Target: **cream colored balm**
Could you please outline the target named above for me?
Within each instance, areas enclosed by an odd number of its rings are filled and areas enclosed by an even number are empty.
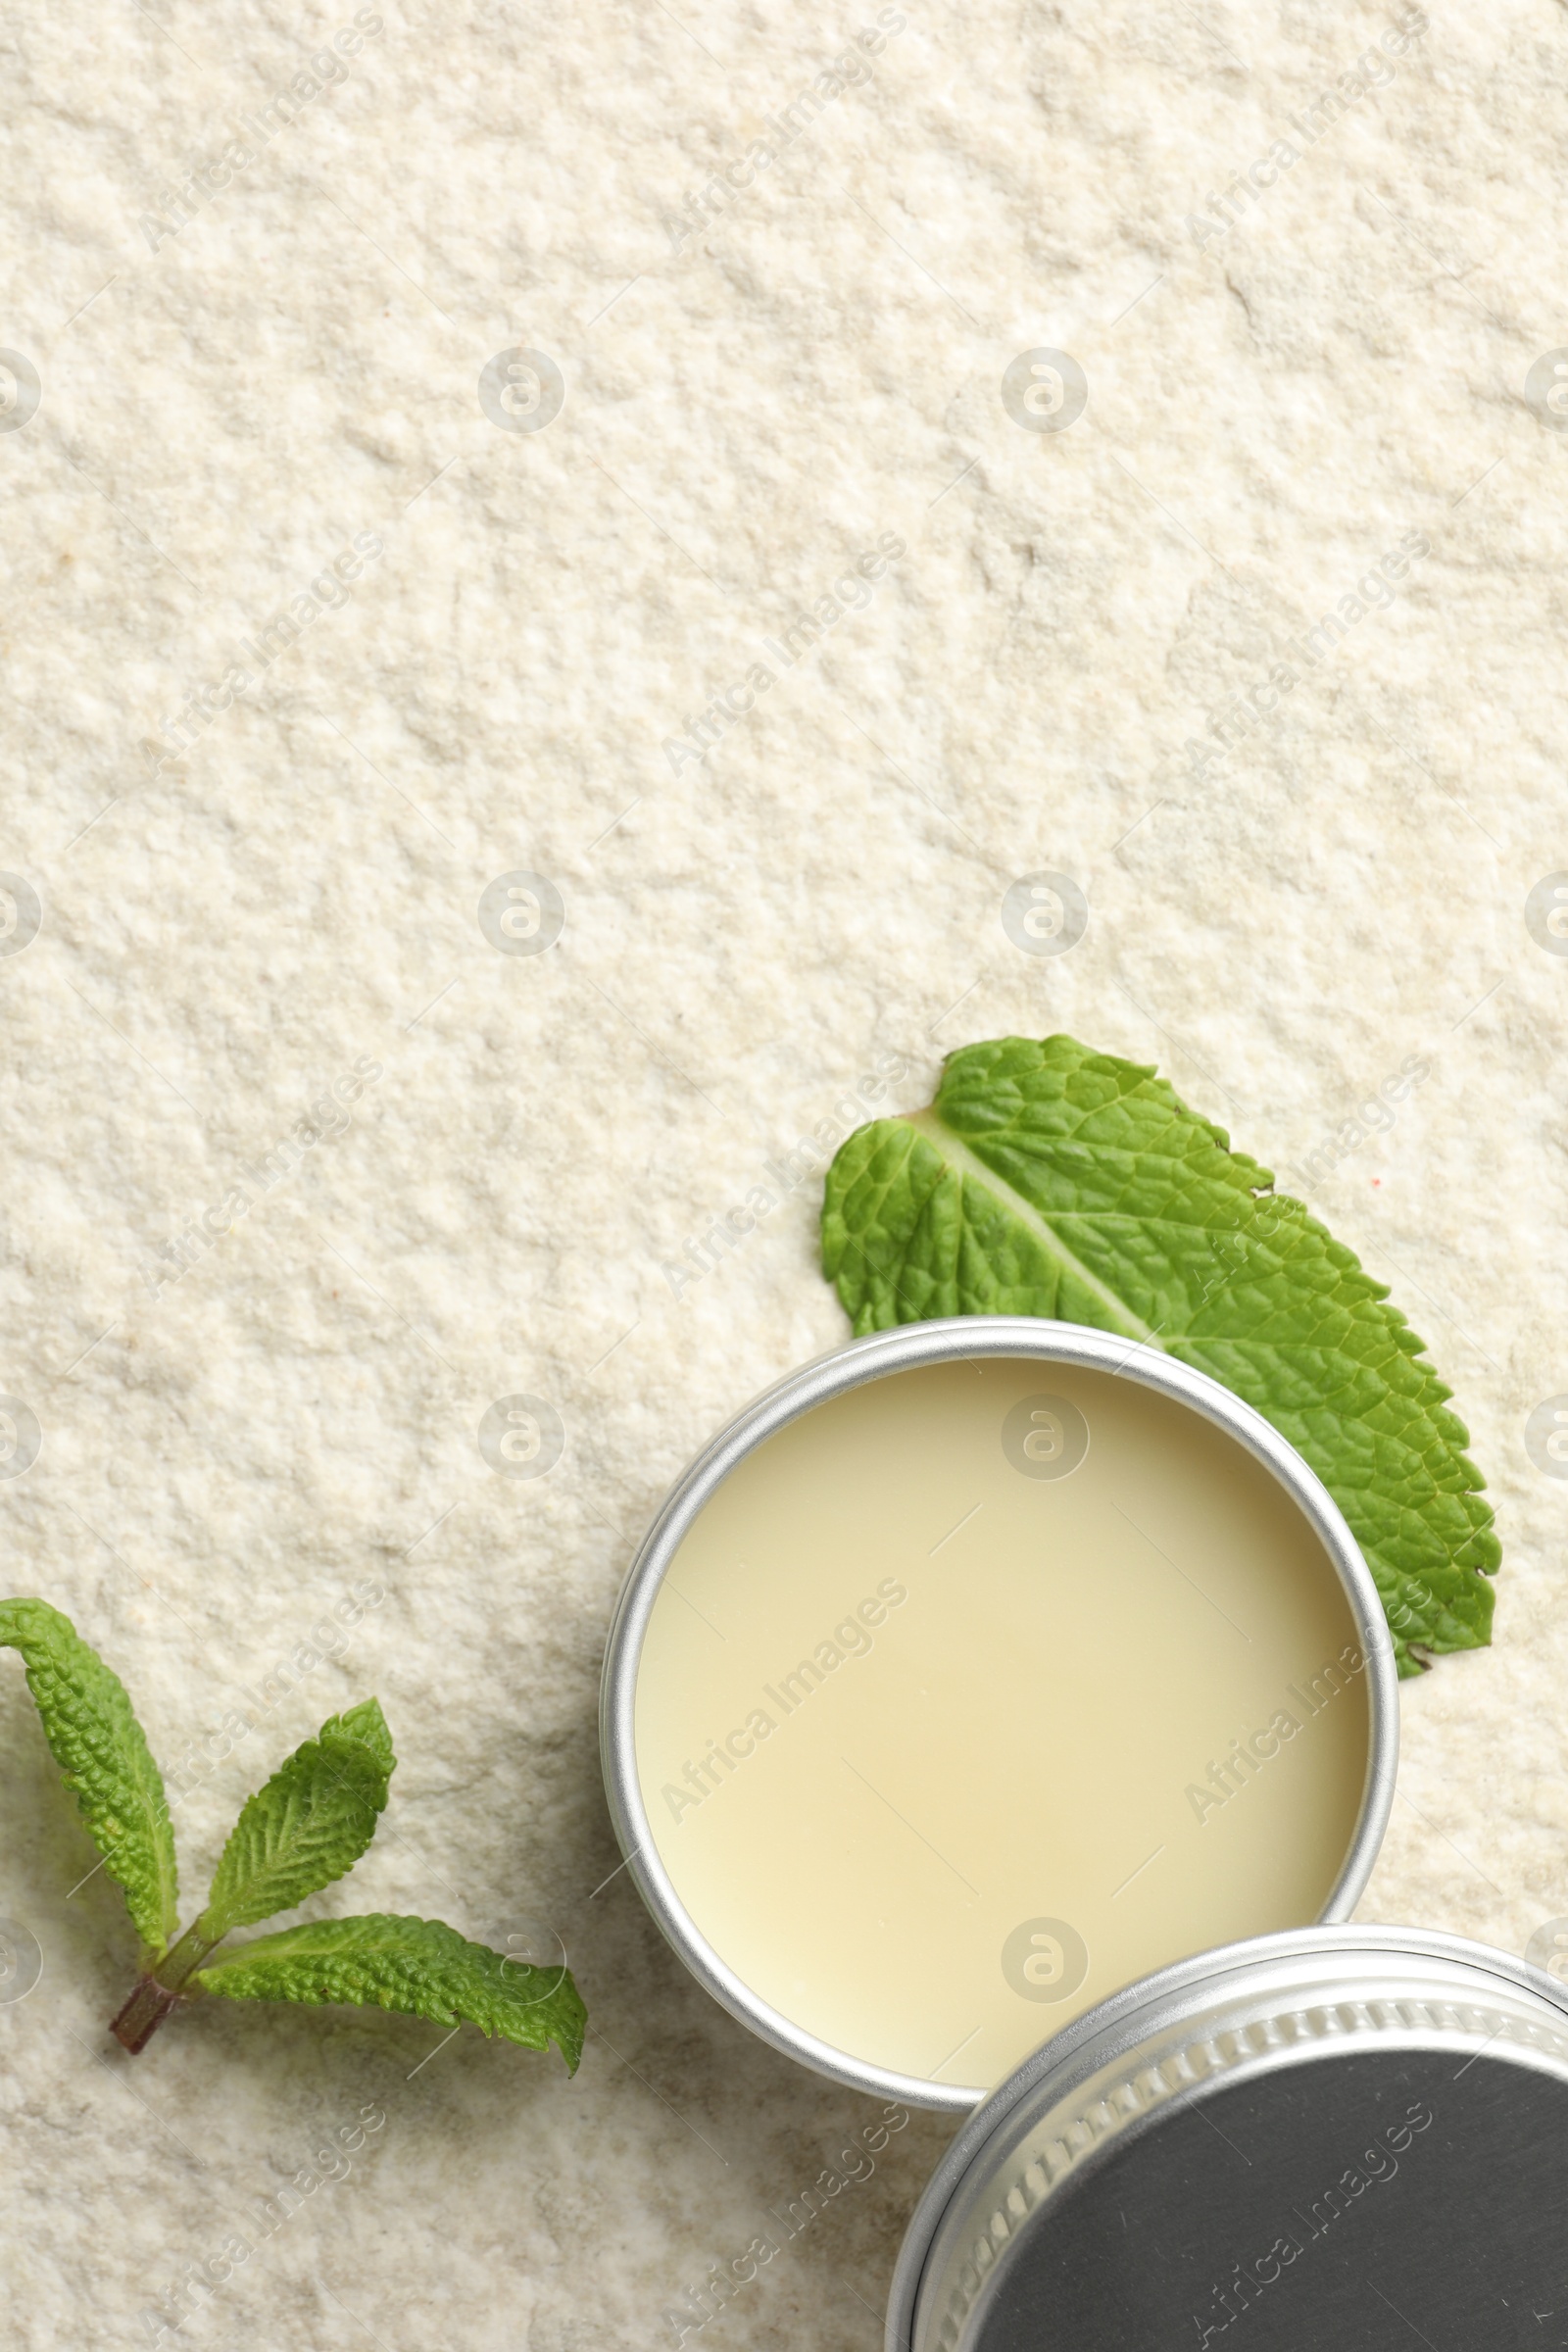
[[[654,1839],[676,1895],[710,1947],[770,2008],[851,2059],[951,2088],[991,2086],[1061,2024],[1133,1978],[1209,1945],[1315,1921],[1328,1903],[1356,1833],[1370,1760],[1371,1701],[1355,1619],[1329,1554],[1298,1504],[1242,1444],[1184,1404],[1115,1375],[1025,1358],[937,1363],[872,1380],[808,1412],[751,1452],[699,1511],[657,1594],[641,1653],[635,1700],[635,1766]]]

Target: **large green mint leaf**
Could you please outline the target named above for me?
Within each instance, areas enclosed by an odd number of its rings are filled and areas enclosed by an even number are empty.
[[[373,1838],[395,1762],[389,1734],[378,1703],[373,1698],[323,1724],[316,1739],[303,1742],[262,1788],[247,1800],[220,1859],[201,1924],[204,1935],[215,1938],[294,1906],[349,1871]]]
[[[442,1922],[372,1914],[304,1925],[231,1947],[209,1963],[191,1982],[208,1991],[231,1997],[320,2003],[373,2004],[451,2027],[466,2021],[522,2046],[543,2049],[554,2040],[573,2074],[581,2056],[586,2011],[571,1976],[564,1969],[538,1969],[467,1940]]]
[[[1057,1036],[1041,1042],[1007,1038],[963,1049],[949,1057],[935,1103],[922,1112],[873,1122],[846,1140],[827,1174],[822,1261],[858,1335],[906,1322],[960,1314],[1025,1314],[1083,1323],[1158,1347],[1216,1378],[1262,1412],[1303,1454],[1335,1498],[1366,1555],[1391,1623],[1401,1675],[1419,1671],[1427,1654],[1486,1645],[1500,1550],[1462,1426],[1420,1340],[1355,1257],[1296,1200],[1272,1194],[1272,1173],[1230,1147],[1225,1132],[1190,1111],[1155,1072]]]
[[[121,1886],[139,1936],[152,1953],[161,1954],[175,1933],[177,1886],[174,1845],[163,1780],[122,1684],[63,1614],[38,1598],[18,1598],[0,1603],[0,1644],[20,1651],[47,1742],[112,1879]]]

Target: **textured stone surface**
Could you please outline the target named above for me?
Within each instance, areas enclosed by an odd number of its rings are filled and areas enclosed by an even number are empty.
[[[15,1660],[0,1674],[0,1905],[43,1949],[42,1981],[0,2014],[13,2340],[32,2347],[148,2343],[147,2313],[365,2106],[385,2123],[184,2325],[202,2346],[563,2351],[675,2341],[664,2309],[739,2256],[875,2111],[763,2051],[682,1975],[614,1868],[594,1746],[597,1672],[610,1607],[641,1526],[682,1459],[757,1387],[841,1336],[803,1185],[710,1274],[674,1286],[662,1272],[887,1053],[909,1058],[897,1101],[925,1101],[943,1050],[971,1037],[1057,1029],[1152,1060],[1264,1161],[1290,1167],[1429,1337],[1493,1484],[1506,1547],[1495,1644],[1405,1689],[1400,1800],[1365,1911],[1522,1943],[1568,1903],[1561,1486],[1531,1463],[1525,1417],[1568,1384],[1562,1337],[1565,961],[1527,929],[1526,896],[1568,859],[1562,802],[1561,437],[1524,382],[1560,342],[1562,10],[1535,0],[1438,15],[1358,98],[1344,76],[1395,20],[1377,10],[905,8],[863,79],[818,82],[876,13],[773,19],[706,1],[589,12],[382,4],[383,22],[318,95],[293,79],[354,21],[350,6],[128,0],[87,16],[24,0],[7,36],[13,141],[0,252],[5,599],[10,716],[0,863],[38,894],[38,936],[0,959],[6,1122],[3,1388],[38,1417],[38,1459],[0,1487],[8,1586],[56,1600],[123,1671],[164,1759],[220,1721],[359,1579],[385,1595],[179,1806],[187,1888],[199,1888],[242,1793],[328,1711],[376,1690],[402,1754],[386,1825],[339,1906],[546,1922],[569,1946],[595,2028],[582,2071],[393,2018],[209,2007],[125,2062],[102,2036],[131,1963],[124,1918],[59,1794]],[[704,2341],[814,2352],[871,2348],[897,2237],[946,2129],[919,2117],[709,2326]],[[555,1402],[566,1447],[543,1481],[497,1477],[474,1443],[486,1407],[518,1391]],[[1021,954],[1000,920],[1008,885],[1049,868],[1087,894],[1088,933],[1062,956]],[[474,912],[487,883],[520,869],[555,881],[566,921],[548,954],[498,954]],[[1021,430],[1000,397],[1007,363],[1044,346],[1079,362],[1089,405],[1065,431]],[[516,346],[554,358],[566,401],[543,431],[498,427],[479,406],[480,369]],[[1389,1124],[1333,1161],[1359,1102],[1413,1055],[1431,1066]],[[690,722],[760,662],[777,677],[699,757]],[[175,183],[237,140],[251,157],[175,230]],[[840,579],[847,611],[795,662],[766,649]],[[1426,548],[1360,614],[1340,602],[1410,534]],[[1279,663],[1298,673],[1265,716],[1212,730]],[[861,597],[851,567],[886,532],[906,550]],[[1338,607],[1345,637],[1313,664],[1292,642]],[[362,1057],[380,1071],[344,1109],[311,1112]],[[1255,203],[1196,217],[1258,158]],[[345,591],[325,571],[357,539],[377,547]],[[295,1135],[295,1173],[247,1176]],[[294,84],[297,118],[245,123]]]

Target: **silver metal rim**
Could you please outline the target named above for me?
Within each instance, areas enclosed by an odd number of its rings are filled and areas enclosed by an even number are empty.
[[[1398,1737],[1397,1682],[1393,1642],[1369,1570],[1338,1507],[1303,1459],[1261,1415],[1208,1376],[1151,1347],[1047,1318],[952,1317],[894,1328],[837,1348],[782,1379],[752,1401],[708,1446],[670,1489],[628,1572],[611,1628],[601,1686],[601,1756],[609,1809],[625,1865],[660,1929],[700,1983],[737,2019],[777,2050],[858,2091],[936,2111],[966,2114],[986,2095],[984,2086],[945,2085],[870,2065],[810,2035],[761,2000],[710,1947],[680,1901],[660,1858],[637,1781],[634,1740],[635,1690],[643,1642],[658,1589],[691,1524],[718,1486],[752,1450],[807,1411],[872,1379],[920,1365],[992,1356],[1023,1356],[1114,1374],[1187,1404],[1239,1441],[1288,1491],[1323,1543],[1348,1599],[1367,1663],[1369,1737],[1368,1768],[1356,1835],[1320,1919],[1343,1921],[1357,1902],[1373,1868],[1393,1802]]]
[[[1042,2045],[974,2111],[942,2157],[907,2227],[890,2289],[884,2352],[929,2352],[939,2339],[961,2348],[982,2317],[992,2278],[980,2286],[959,2329],[935,2298],[972,2238],[984,2262],[1000,2254],[1012,2229],[1004,2217],[1028,2132],[1052,2131],[1061,2115],[1072,2114],[1081,2150],[1048,2168],[1048,2197],[1069,2171],[1101,2162],[1109,2144],[1194,2098],[1212,2081],[1233,2082],[1360,2045],[1430,2047],[1457,2041],[1568,2079],[1568,1997],[1553,1980],[1522,1959],[1470,1940],[1438,1933],[1369,1926],[1323,1926],[1237,1942],[1179,1962],[1107,1997]],[[1184,2040],[1178,2084],[1151,2082],[1152,2061],[1169,2055],[1173,2034]],[[1250,2002],[1264,2027],[1239,2032],[1220,2021]],[[1037,2201],[1026,2187],[1010,2210]]]

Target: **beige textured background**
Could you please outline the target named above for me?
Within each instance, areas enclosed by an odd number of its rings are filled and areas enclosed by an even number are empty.
[[[179,1807],[186,1888],[198,1889],[241,1795],[331,1708],[377,1690],[403,1756],[384,1832],[336,1903],[546,1924],[567,1943],[595,2028],[582,2072],[405,2020],[211,2005],[127,2062],[101,2031],[127,1984],[128,1930],[61,1796],[14,1658],[0,1675],[0,1910],[38,1939],[42,1981],[0,2012],[9,2326],[19,2346],[147,2344],[160,2294],[202,2347],[569,2352],[674,2342],[663,2312],[745,2247],[873,2113],[757,2046],[687,1981],[618,1879],[598,1782],[594,1701],[605,1625],[639,1530],[681,1461],[751,1393],[844,1331],[814,1265],[815,1188],[804,1187],[701,1280],[662,1274],[886,1053],[909,1057],[900,1102],[926,1101],[943,1051],[973,1037],[1057,1029],[1152,1060],[1266,1162],[1301,1164],[1412,1054],[1432,1076],[1314,1186],[1315,1204],[1404,1303],[1456,1390],[1503,1527],[1496,1645],[1405,1689],[1400,1801],[1366,1911],[1522,1944],[1568,1902],[1561,1486],[1527,1457],[1525,1416],[1567,1385],[1561,1032],[1568,966],[1526,929],[1531,887],[1564,864],[1561,437],[1524,379],[1567,336],[1560,5],[1448,8],[1227,229],[1200,244],[1187,219],[1269,149],[1395,21],[1376,7],[904,5],[904,29],[788,144],[768,126],[876,18],[697,0],[583,11],[381,0],[382,28],[173,234],[175,192],[353,21],[348,0],[114,0],[91,12],[22,0],[9,21],[0,343],[38,370],[41,405],[0,440],[10,721],[0,862],[38,893],[39,935],[0,961],[6,1109],[3,1388],[38,1416],[38,1459],[0,1487],[8,1586],[62,1604],[123,1671],[164,1758],[219,1724],[358,1579],[386,1595]],[[704,2343],[818,2352],[872,2348],[893,2250],[946,2129],[919,2118],[705,2330]],[[884,531],[907,553],[701,760],[664,748]],[[1190,748],[1408,532],[1431,549],[1224,760]],[[385,2127],[208,2301],[179,2285],[363,2104]],[[361,533],[383,552],[173,758],[171,724]],[[555,1402],[566,1449],[545,1480],[498,1478],[474,1442],[486,1406],[516,1391]],[[1025,956],[999,922],[1007,884],[1042,868],[1078,880],[1092,919],[1069,955]],[[475,920],[481,889],[516,868],[557,882],[566,925],[548,954],[499,955]],[[1078,359],[1090,403],[1067,431],[1022,431],[999,397],[1005,364],[1042,345]],[[478,405],[485,362],[519,344],[555,358],[567,397],[547,430],[498,429]],[[362,1056],[383,1072],[225,1235],[223,1204]],[[700,190],[770,136],[775,159],[701,217]],[[204,1214],[221,1239],[160,1259]]]

